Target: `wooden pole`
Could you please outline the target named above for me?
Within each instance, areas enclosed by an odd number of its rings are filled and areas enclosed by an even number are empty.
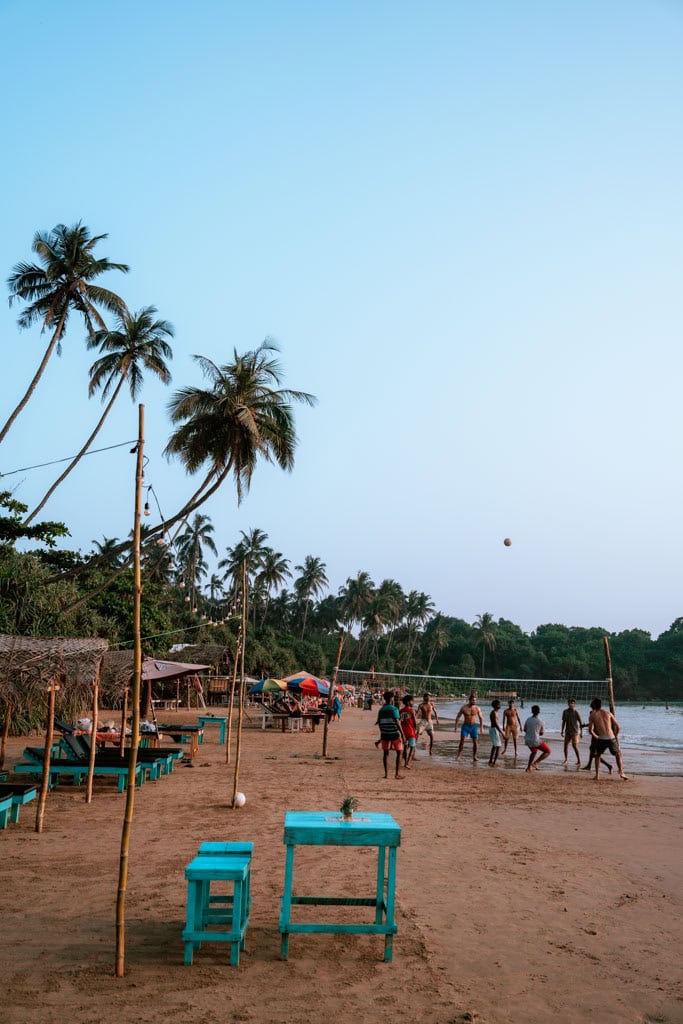
[[[141,680],[142,660],[140,619],[141,601],[140,527],[142,500],[144,435],[144,405],[139,404],[139,426],[136,467],[133,542],[134,596],[133,623],[134,649],[134,667],[132,697],[132,732],[129,756],[125,811],[121,839],[118,888],[116,907],[116,950],[115,971],[116,977],[123,977],[125,970],[125,904],[129,859],[129,849],[134,807],[137,755],[139,743]]]
[[[125,748],[125,743],[127,720],[128,692],[128,687],[125,687],[123,694],[121,725],[120,732],[119,751],[120,755],[123,759]]]
[[[340,630],[338,645],[328,697],[327,713],[325,717],[323,731],[323,737],[322,756],[327,757],[328,727],[332,706],[341,656],[346,636],[343,626]]]
[[[608,637],[603,637],[603,642],[605,657],[607,675],[608,689],[608,694],[611,714],[615,715],[615,708],[612,671],[612,663]]]
[[[228,723],[226,741],[226,764],[230,764],[233,707],[237,676],[242,643],[241,622],[237,636],[235,649],[233,671],[229,694],[228,717]]]
[[[48,688],[48,709],[41,784],[36,812],[36,818],[35,831],[40,834],[43,830],[43,824],[45,805],[49,786],[51,759],[51,751],[53,740],[56,691],[60,689],[59,683],[54,678]]]
[[[247,586],[246,561],[242,562],[242,639],[240,657],[240,673],[239,700],[234,772],[233,792],[231,805],[234,810],[236,806],[241,748],[243,718],[245,671],[244,672],[245,658],[246,636],[247,604]]]
[[[91,734],[91,742],[89,756],[88,774],[86,790],[85,802],[89,804],[92,800],[95,760],[97,751],[98,706],[99,700],[99,671],[92,685],[93,697]]]
[[[4,767],[7,739],[9,734],[10,724],[12,705],[10,700],[8,699],[5,704],[5,716],[3,726],[2,738],[0,746],[0,768]]]

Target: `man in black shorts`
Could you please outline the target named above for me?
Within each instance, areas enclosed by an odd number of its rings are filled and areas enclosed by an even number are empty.
[[[610,711],[602,709],[602,704],[600,698],[596,698],[591,701],[591,711],[588,722],[589,732],[596,742],[596,752],[595,763],[596,769],[595,778],[598,779],[599,773],[600,758],[603,753],[608,750],[615,756],[621,780],[627,780],[623,767],[623,763],[618,741],[619,725],[615,718]]]

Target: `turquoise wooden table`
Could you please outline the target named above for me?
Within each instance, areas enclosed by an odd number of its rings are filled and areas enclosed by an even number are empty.
[[[226,735],[227,717],[221,716],[207,715],[207,716],[198,716],[198,724],[203,728],[209,725],[218,725],[220,730],[219,735],[219,744],[225,744]],[[203,736],[199,742],[203,743]]]
[[[284,841],[286,849],[284,892],[281,902],[279,929],[281,936],[281,956],[287,960],[290,933],[379,934],[385,936],[384,961],[392,961],[393,936],[398,929],[394,918],[397,850],[400,844],[401,828],[390,815],[382,813],[356,814],[351,822],[343,821],[339,812],[292,812],[285,815]],[[353,847],[378,847],[378,855],[375,895],[371,897],[293,896],[293,877],[295,848],[302,845]],[[298,923],[291,920],[292,906],[309,906],[374,907],[374,923]]]

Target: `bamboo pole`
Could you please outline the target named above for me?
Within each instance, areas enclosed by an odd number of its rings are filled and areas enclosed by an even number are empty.
[[[230,759],[232,728],[233,707],[237,676],[242,643],[241,623],[240,625],[236,641],[234,659],[233,672],[230,689],[228,712],[228,723],[226,741],[226,764],[230,764]]]
[[[12,705],[11,701],[8,699],[5,704],[5,716],[3,726],[2,738],[0,744],[0,769],[4,766],[6,751],[7,740],[9,734]]]
[[[86,791],[85,802],[89,804],[92,800],[95,760],[97,751],[98,706],[99,700],[99,669],[97,675],[92,685],[93,695],[92,721],[87,784]]]
[[[56,691],[61,689],[55,677],[48,687],[48,709],[41,783],[36,812],[36,818],[35,831],[40,834],[43,830],[44,811],[49,787],[51,759],[51,751],[53,740]]]
[[[123,692],[122,711],[120,734],[119,749],[120,755],[123,759],[125,750],[125,743],[127,719],[128,693],[128,687],[126,687]]]
[[[323,731],[323,737],[322,756],[327,757],[328,728],[332,707],[332,703],[334,695],[341,656],[346,636],[343,626],[340,631],[335,663],[329,689],[327,708],[327,713],[325,717]]]
[[[611,656],[608,637],[603,637],[603,642],[605,657],[607,675],[608,689],[608,694],[611,714],[615,715],[615,706],[613,685],[612,666]]]
[[[126,801],[121,840],[118,888],[116,906],[116,948],[115,977],[123,977],[125,972],[125,900],[129,861],[129,849],[134,807],[137,754],[139,743],[141,675],[142,659],[140,620],[141,601],[140,522],[142,500],[144,433],[144,405],[139,404],[139,426],[136,467],[133,552],[134,560],[134,607],[133,611],[134,667],[132,697],[132,732],[129,756]]]
[[[240,657],[240,675],[239,698],[238,717],[236,743],[233,791],[231,807],[235,809],[238,786],[243,719],[245,670],[244,672],[246,639],[247,595],[246,561],[242,562],[242,639]]]

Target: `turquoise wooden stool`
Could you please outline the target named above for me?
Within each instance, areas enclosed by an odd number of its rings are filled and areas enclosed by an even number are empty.
[[[195,949],[201,948],[202,942],[230,942],[230,966],[238,966],[240,950],[244,949],[244,943],[249,917],[249,886],[251,855],[202,853],[189,863],[184,871],[188,884],[186,927],[182,934],[185,950],[184,963],[191,966]],[[213,882],[231,882],[233,887],[232,894],[211,893]]]
[[[206,841],[201,844],[198,851],[198,856],[247,857],[251,860],[253,852],[253,842],[240,842]],[[204,882],[206,888],[203,895],[203,905],[207,908],[213,905],[232,904],[233,897],[229,894],[211,896],[208,882]],[[246,882],[244,907],[247,919],[250,917],[251,901],[250,870]]]

